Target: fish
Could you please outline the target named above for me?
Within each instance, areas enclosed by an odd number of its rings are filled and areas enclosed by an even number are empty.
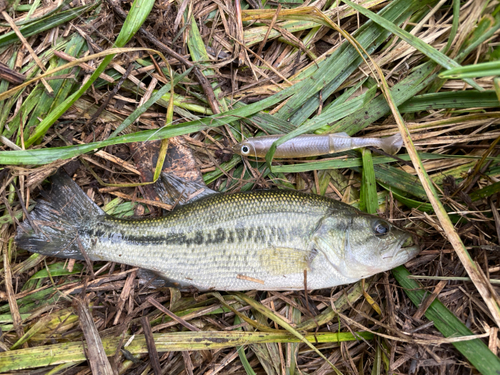
[[[412,241],[412,234],[395,226],[380,217],[364,213],[351,206],[327,197],[290,190],[258,190],[229,194],[215,193],[178,207],[159,218],[123,219],[108,215],[88,197],[67,174],[59,172],[52,176],[50,191],[44,191],[44,199],[39,199],[28,220],[23,221],[18,228],[15,238],[17,246],[28,251],[49,256],[82,260],[117,262],[140,268],[146,277],[159,278],[167,285],[185,289],[231,291],[256,290],[315,290],[351,283],[398,266],[413,258],[421,250]]]
[[[397,154],[403,145],[403,140],[399,133],[387,138],[369,138],[351,137],[346,133],[335,133],[326,135],[310,134],[303,134],[287,141],[277,147],[274,156],[276,158],[299,158],[325,155],[370,146],[381,148],[385,152],[392,155]],[[272,144],[285,134],[279,135],[271,135],[249,138],[237,144],[232,148],[233,152],[242,156],[249,156],[263,158],[269,150]]]

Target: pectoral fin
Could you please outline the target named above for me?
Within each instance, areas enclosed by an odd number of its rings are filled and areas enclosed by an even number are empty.
[[[282,247],[270,247],[260,251],[260,265],[271,274],[276,275],[284,275],[301,273],[305,270],[311,271],[311,265],[318,252],[313,249],[311,250],[306,250]]]

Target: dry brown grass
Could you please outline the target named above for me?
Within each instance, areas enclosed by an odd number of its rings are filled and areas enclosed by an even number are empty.
[[[391,35],[370,51],[371,60],[345,74],[331,93],[327,88],[334,75],[322,77],[325,87],[318,91],[318,102],[309,113],[299,99],[317,79],[294,96],[258,114],[196,132],[183,131],[178,139],[192,148],[196,164],[211,189],[227,192],[260,188],[286,187],[325,195],[359,205],[361,178],[359,164],[341,168],[341,162],[362,160],[356,151],[313,160],[275,161],[272,174],[262,162],[243,160],[229,150],[237,140],[258,133],[288,133],[309,118],[317,120],[333,101],[364,80],[364,84],[348,96],[368,95],[362,108],[325,124],[319,131],[346,131],[357,136],[388,136],[398,131],[396,120],[384,106],[383,96],[368,97],[375,78],[371,71],[379,66],[390,87],[407,84],[393,94],[416,147],[477,273],[485,290],[482,297],[470,279],[454,279],[468,276],[430,202],[405,151],[395,159],[375,159],[375,174],[378,184],[379,214],[420,234],[422,252],[405,266],[428,293],[420,306],[415,306],[390,271],[362,283],[309,292],[247,292],[253,303],[235,293],[182,293],[173,288],[149,289],[140,284],[134,268],[118,264],[67,261],[31,254],[15,247],[13,237],[18,224],[38,199],[44,179],[62,166],[96,203],[115,215],[158,216],[177,202],[160,202],[149,185],[136,185],[153,177],[153,164],[144,163],[144,144],[116,143],[96,152],[40,164],[9,163],[0,169],[0,226],[3,277],[0,288],[1,349],[12,355],[0,357],[1,369],[56,374],[120,373],[141,374],[335,374],[329,363],[294,334],[301,333],[343,374],[471,374],[477,372],[453,344],[463,337],[445,338],[426,314],[431,302],[439,300],[497,355],[498,330],[495,307],[499,302],[498,284],[487,281],[500,279],[499,154],[498,102],[494,93],[480,94],[461,80],[439,80],[436,69],[421,52]],[[81,69],[69,68],[30,85],[0,103],[0,152],[16,149],[47,149],[106,140],[118,126],[171,79],[165,62],[145,47],[163,52],[176,75],[192,69],[175,87],[173,112],[169,111],[169,92],[137,118],[123,133],[162,129],[169,113],[176,125],[257,102],[296,84],[325,63],[336,65],[328,58],[348,42],[335,29],[313,22],[315,13],[309,8],[271,2],[268,10],[258,9],[259,1],[248,1],[249,9],[239,9],[232,1],[157,2],[140,30],[126,46],[138,49],[117,55],[99,79],[35,142],[28,142],[63,97],[47,95],[46,86],[66,97],[84,83],[103,60],[103,56],[83,62],[83,56],[110,50],[131,5],[110,0],[51,29],[29,36],[22,42],[4,45],[0,36],[0,61],[13,69],[1,68],[1,77],[19,84],[19,71],[31,80],[41,73],[36,64],[48,69],[76,59]],[[461,3],[459,29],[449,43],[454,14],[451,3],[430,1],[423,6],[417,1],[399,26],[464,65],[498,59],[498,20],[491,1],[481,0]],[[320,1],[312,3],[351,36],[368,21],[346,5]],[[7,8],[18,28],[26,17],[26,2],[17,11]],[[45,17],[57,5],[44,2],[30,17]],[[494,90],[491,76],[474,80],[483,90]],[[392,2],[371,1],[363,5],[377,12]],[[339,69],[347,68],[354,58],[339,57]],[[67,41],[78,44],[80,51],[71,56]],[[7,23],[0,25],[0,35],[12,30]],[[196,39],[192,19],[196,21],[201,39]],[[413,96],[433,92],[450,96]],[[83,340],[95,350],[82,351]],[[365,337],[352,340],[351,333],[362,333]],[[1,82],[0,93],[7,91],[6,81]],[[47,361],[50,344],[54,361]],[[462,52],[477,39],[480,43]],[[297,113],[285,113],[290,105]],[[74,2],[68,8],[86,4]],[[410,98],[400,99],[411,90]],[[209,58],[204,60],[203,45]]]

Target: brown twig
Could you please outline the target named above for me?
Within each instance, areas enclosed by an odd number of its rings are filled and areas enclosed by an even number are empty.
[[[79,298],[74,299],[76,305],[75,308],[79,317],[80,325],[84,335],[86,343],[86,352],[91,369],[93,374],[111,375],[115,375],[115,374],[107,357],[97,328],[94,323],[92,316],[88,309],[87,303]]]
[[[172,210],[173,206],[159,201],[144,199],[139,198],[135,198],[126,194],[119,192],[114,191],[112,192],[110,191],[109,193],[116,196],[133,202],[144,203],[144,204],[153,206],[161,208],[167,210]]]
[[[0,64],[0,79],[3,79],[11,83],[16,85],[21,84],[25,81],[25,76],[10,68],[1,63]]]
[[[432,303],[439,295],[444,287],[447,285],[448,281],[446,280],[441,280],[436,286],[434,290],[431,295],[428,296],[420,305],[413,317],[416,320],[420,320],[424,315],[427,310]]]
[[[26,208],[26,206],[24,202],[20,192],[19,189],[16,184],[13,184],[17,196],[18,196],[21,207],[26,219],[27,219],[30,225],[37,234],[38,232],[38,228],[33,222]]]
[[[6,292],[15,331],[19,338],[24,337],[24,330],[22,325],[22,321],[12,284],[12,276],[10,264],[10,260],[8,256],[8,252],[6,248],[4,248],[3,255],[3,262]],[[26,341],[23,345],[24,348],[28,347]]]
[[[2,15],[9,24],[20,40],[24,46],[28,51],[40,69],[44,72],[46,71],[45,67],[40,59],[26,39],[21,32],[13,20],[6,11],[2,11]],[[41,81],[47,91],[48,95],[53,95],[53,90],[51,86],[47,83],[45,79],[42,78]]]
[[[130,63],[125,72],[116,84],[112,91],[108,95],[102,104],[95,112],[87,122],[85,125],[87,127],[91,126],[104,110],[108,105],[111,99],[116,95],[123,84],[133,70],[134,64]]]
[[[54,50],[53,52],[55,56],[56,56],[66,61],[71,62],[78,60],[78,59],[61,51]],[[108,75],[104,73],[101,73],[98,77],[110,83],[114,83],[115,81],[113,78]],[[92,72],[96,70],[97,69],[93,67],[86,63],[83,62],[79,64],[80,67],[87,71],[92,71]]]
[[[126,301],[127,301],[130,295],[131,291],[133,287],[133,281],[135,280],[136,276],[136,270],[135,270],[129,274],[127,278],[124,286],[119,298],[119,300],[117,308],[117,312],[115,318],[113,322],[114,325],[118,324],[120,317]]]
[[[160,41],[152,34],[143,28],[138,29],[140,34],[154,45],[161,51],[176,59],[189,68],[193,67],[193,72],[198,80],[206,96],[206,98],[214,114],[221,113],[214,93],[212,87],[197,65],[185,58]],[[113,10],[121,19],[125,19],[127,15],[118,3],[113,0],[107,0],[107,2]]]
[[[77,237],[75,239],[77,242],[77,244],[82,255],[83,256],[86,263],[87,268],[91,275],[92,279],[96,278],[95,277],[93,269],[93,264],[90,258],[86,252],[82,244],[78,235],[77,233]]]
[[[155,375],[161,375],[162,371],[160,363],[158,354],[151,329],[151,327],[147,316],[141,316],[141,324],[143,328],[145,338],[150,360],[151,366]]]
[[[263,39],[260,44],[257,52],[255,56],[261,56],[264,47],[268,40],[269,35],[273,28],[277,20],[279,14],[281,10],[281,4],[278,4],[276,11],[274,15]],[[253,64],[257,64],[258,59],[256,57]]]
[[[164,306],[159,303],[154,299],[150,297],[146,299],[149,302],[158,309],[183,326],[192,331],[200,331],[200,329],[194,326],[178,316],[173,313]]]

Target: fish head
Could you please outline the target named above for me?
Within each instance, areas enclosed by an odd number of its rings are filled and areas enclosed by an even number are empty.
[[[255,147],[255,145],[249,140],[248,140],[238,143],[232,147],[232,151],[237,154],[243,156],[256,156]]]
[[[357,280],[371,276],[380,272],[386,271],[405,263],[417,255],[420,251],[419,246],[413,244],[412,234],[395,226],[383,219],[372,215],[357,212],[350,215],[339,224],[337,219],[334,226],[328,224],[328,219],[325,223],[326,229],[317,233],[325,255],[328,260],[337,271],[347,278]],[[330,220],[336,218],[332,216]]]

